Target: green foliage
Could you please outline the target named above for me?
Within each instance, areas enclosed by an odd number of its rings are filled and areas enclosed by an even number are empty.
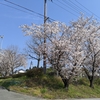
[[[43,74],[43,69],[41,68],[35,68],[31,69],[26,72],[26,76],[29,78],[36,77],[41,77]]]
[[[4,77],[0,77],[0,79],[4,79],[11,78],[11,76],[8,76]]]
[[[2,86],[8,89],[10,86],[18,86],[22,84],[25,80],[26,79],[25,76],[24,77],[16,78],[10,78],[4,79],[0,79],[0,86]]]
[[[95,77],[94,84],[100,85],[100,78],[99,77]]]
[[[72,83],[74,85],[88,85],[88,79],[86,78],[80,78],[76,80],[73,80]]]
[[[47,89],[45,88],[43,88],[40,90],[42,94],[46,93],[47,91]]]
[[[45,86],[49,87],[51,89],[56,89],[63,88],[63,84],[61,78],[59,77],[46,75],[43,77],[42,78],[42,85]]]
[[[37,82],[32,80],[34,79],[28,79],[25,81],[25,85],[28,87],[34,87],[35,86],[35,82]]]
[[[63,84],[61,78],[56,76],[51,76],[47,74],[45,75],[44,75],[37,77],[34,76],[33,78],[28,78],[24,76],[24,77],[15,78],[3,79],[0,80],[0,85],[9,89],[12,90],[16,91],[20,93],[23,93],[31,95],[40,97],[50,99],[56,99],[60,98],[58,99],[73,98],[100,98],[100,79],[98,78],[97,77],[94,81],[94,86],[95,88],[93,89],[89,87],[89,82],[87,78],[79,78],[77,79],[79,80],[75,81],[77,83],[73,83],[75,82],[73,81],[72,82],[69,86],[69,91],[65,91],[67,90],[64,88],[63,89]]]
[[[26,73],[20,73],[12,75],[13,78],[17,78],[22,77],[26,75]]]
[[[52,76],[47,75],[43,75],[40,77],[34,77],[30,79],[27,79],[26,82],[26,86],[31,87],[33,87],[38,85],[42,87],[47,87],[51,89],[55,89],[54,88],[56,89],[63,88],[63,84],[60,77]]]
[[[11,86],[15,86],[21,84],[21,82],[16,80],[6,80],[8,81],[4,81],[1,86],[2,86],[8,89],[10,85]]]

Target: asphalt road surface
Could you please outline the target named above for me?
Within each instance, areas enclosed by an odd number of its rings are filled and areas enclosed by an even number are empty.
[[[7,90],[1,87],[0,88],[0,100],[45,100],[47,99],[43,99],[35,97],[25,95],[17,93],[10,91]],[[63,100],[100,100],[100,98],[93,98],[91,99],[62,99]],[[61,100],[61,99],[57,99],[57,100]],[[52,100],[54,100],[53,98]]]
[[[12,92],[2,88],[1,86],[0,88],[0,100],[42,100],[42,99],[30,96],[24,95],[18,93]]]

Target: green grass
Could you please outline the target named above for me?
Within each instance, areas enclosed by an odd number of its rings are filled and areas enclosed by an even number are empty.
[[[41,77],[28,78],[24,77],[16,78],[0,79],[0,85],[10,89],[11,90],[21,93],[25,94],[39,97],[44,98],[51,99],[55,99],[60,98],[58,99],[73,98],[100,98],[100,79],[96,79],[94,83],[94,89],[89,87],[89,83],[87,79],[85,78],[79,79],[77,83],[75,82],[72,83],[74,84],[70,84],[69,89],[67,92],[66,89],[63,88],[63,84],[61,79],[60,77],[45,75],[44,75]]]
[[[0,79],[0,86],[2,86],[6,88],[9,88],[11,86],[18,86],[24,82],[26,78],[25,77],[21,77],[19,78],[10,78],[4,79]]]

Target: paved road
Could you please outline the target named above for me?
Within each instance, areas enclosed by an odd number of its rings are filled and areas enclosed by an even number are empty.
[[[30,96],[24,95],[18,93],[12,92],[2,88],[1,86],[0,89],[0,100],[45,100],[47,99],[42,99]],[[100,98],[96,99],[95,98],[91,99],[63,99],[66,100],[100,100]],[[62,99],[58,99],[56,100],[60,100]]]
[[[42,99],[30,96],[24,95],[18,93],[12,92],[2,88],[1,86],[0,88],[0,100],[42,100]]]
[[[90,99],[64,99],[67,100],[100,100],[100,98],[90,98],[92,99],[88,98]]]

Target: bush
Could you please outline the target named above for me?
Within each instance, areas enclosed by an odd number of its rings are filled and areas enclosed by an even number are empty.
[[[26,73],[20,73],[12,75],[13,78],[18,78],[26,75]]]
[[[75,85],[87,85],[88,83],[88,79],[86,78],[81,78],[76,81],[73,81],[72,84]]]
[[[26,76],[30,78],[35,77],[41,77],[43,74],[43,69],[41,68],[35,68],[31,69],[26,72]]]
[[[8,76],[4,77],[0,77],[0,79],[4,79],[11,78],[11,76]]]
[[[9,81],[4,81],[1,86],[5,87],[7,89],[10,87],[8,86],[20,85],[22,83],[20,81],[12,80],[7,80]]]
[[[100,78],[95,78],[94,83],[98,85],[100,85]]]

